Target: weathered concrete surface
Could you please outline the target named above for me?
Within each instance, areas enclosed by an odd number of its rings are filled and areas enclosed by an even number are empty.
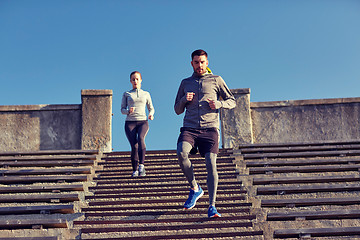
[[[81,132],[81,113],[79,105],[27,105],[23,106],[0,106],[0,150],[4,152],[19,151],[49,150],[72,149],[79,149],[81,146],[81,138],[79,137]]]
[[[112,152],[112,140],[111,136],[112,126],[112,90],[82,90],[81,94],[82,96],[82,149],[87,150],[87,149],[91,150],[94,149],[99,150],[105,152]]]
[[[0,152],[7,152],[34,151],[43,150],[68,150],[72,149],[99,150],[107,152],[112,151],[111,133],[112,103],[112,90],[82,90],[82,104],[66,105],[26,105],[0,106]]]
[[[241,143],[253,143],[252,134],[252,125],[250,111],[250,89],[235,89],[231,90],[233,94],[236,99],[236,107],[232,109],[221,109],[220,114],[221,121],[221,125],[222,141],[223,147],[228,148],[231,146],[235,146]]]
[[[257,143],[275,143],[298,142],[320,141],[327,140],[352,140],[360,138],[360,98],[317,99],[311,100],[306,100],[263,102],[250,103],[250,89],[235,89],[231,90],[236,98],[237,104],[236,108],[229,110],[221,109],[222,129],[222,143],[224,148],[237,148],[240,144]]]
[[[251,112],[253,127],[254,143],[275,143],[316,141],[329,140],[351,140],[360,138],[360,127],[359,123],[360,115],[360,98],[343,98],[339,99],[330,99],[310,100],[288,101],[281,102],[251,103]]]

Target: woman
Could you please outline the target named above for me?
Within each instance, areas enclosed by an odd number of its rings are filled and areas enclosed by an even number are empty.
[[[125,123],[125,132],[131,146],[131,157],[133,173],[132,175],[133,177],[142,176],[146,176],[144,165],[145,155],[146,151],[145,138],[148,132],[149,128],[147,119],[154,120],[154,109],[151,98],[150,93],[141,89],[141,85],[142,79],[140,72],[135,71],[130,74],[130,81],[132,85],[132,90],[124,92],[122,99],[121,110],[122,114],[127,115]],[[146,115],[145,105],[147,108],[149,113],[148,118]]]

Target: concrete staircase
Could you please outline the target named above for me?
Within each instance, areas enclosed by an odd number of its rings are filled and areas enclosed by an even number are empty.
[[[216,207],[223,217],[211,219],[207,218],[208,199],[206,183],[206,172],[204,159],[197,155],[190,156],[195,168],[196,178],[206,193],[198,202],[195,208],[188,210],[183,210],[183,205],[188,196],[189,187],[178,165],[176,151],[169,150],[167,151],[148,151],[145,165],[147,173],[145,177],[132,178],[129,152],[115,152],[104,155],[99,165],[103,166],[102,170],[97,171],[94,180],[97,184],[89,189],[94,195],[85,197],[89,207],[81,209],[86,218],[82,221],[74,221],[74,226],[80,229],[82,239],[263,239],[263,232],[260,228],[262,224],[257,224],[257,216],[252,203],[247,200],[247,193],[241,186],[236,168],[240,163],[230,150],[221,150],[217,163],[220,180],[218,190]]]
[[[326,141],[306,143],[253,144],[241,145],[238,150],[221,149],[217,163],[220,180],[217,199],[217,208],[223,217],[212,219],[207,218],[208,200],[204,159],[197,155],[190,156],[194,165],[197,180],[205,191],[205,195],[200,199],[194,209],[184,210],[183,205],[188,196],[188,185],[178,165],[176,153],[172,150],[162,151],[148,151],[146,163],[147,176],[132,178],[129,152],[117,152],[101,154],[96,151],[83,151],[79,150],[0,153],[0,239],[28,240],[111,239],[282,239],[360,239],[360,141]]]
[[[360,140],[343,142],[339,141],[327,141],[304,143],[254,144],[242,145],[238,151],[240,156],[239,177],[245,189],[248,193],[248,200],[253,203],[255,208],[261,209],[258,219],[259,222],[264,222],[268,229],[264,234],[265,239],[360,239],[360,183]]]
[[[72,224],[73,220],[82,218],[81,208],[84,207],[85,199],[87,188],[91,183],[99,155],[98,151],[76,150],[56,150],[52,151],[18,152],[6,152],[0,153],[0,240],[10,239],[15,240],[28,240],[32,239],[43,240],[51,240],[76,239],[79,235],[78,230],[73,228]]]

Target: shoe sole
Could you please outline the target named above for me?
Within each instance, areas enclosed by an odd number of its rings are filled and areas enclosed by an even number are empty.
[[[189,210],[195,207],[197,200],[203,196],[204,192],[203,190],[202,192],[195,200],[194,205],[188,208],[184,207],[184,209]]]
[[[222,216],[218,214],[213,214],[215,215],[208,217],[211,218],[218,218]]]

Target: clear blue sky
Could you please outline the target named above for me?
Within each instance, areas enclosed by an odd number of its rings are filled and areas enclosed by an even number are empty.
[[[121,94],[130,88],[129,75],[132,70],[139,70],[143,76],[143,89],[151,93],[156,112],[154,121],[150,122],[150,130],[146,140],[148,150],[175,149],[177,137],[182,123],[183,115],[177,116],[173,109],[175,96],[181,80],[192,74],[190,53],[196,49],[203,48],[209,53],[209,66],[213,72],[222,76],[230,88],[251,88],[251,102],[331,98],[360,97],[360,0],[209,0],[203,1],[181,0],[0,0],[0,105],[81,104],[80,89],[113,89],[113,149],[121,151],[130,149],[123,130],[125,117],[120,111]]]

